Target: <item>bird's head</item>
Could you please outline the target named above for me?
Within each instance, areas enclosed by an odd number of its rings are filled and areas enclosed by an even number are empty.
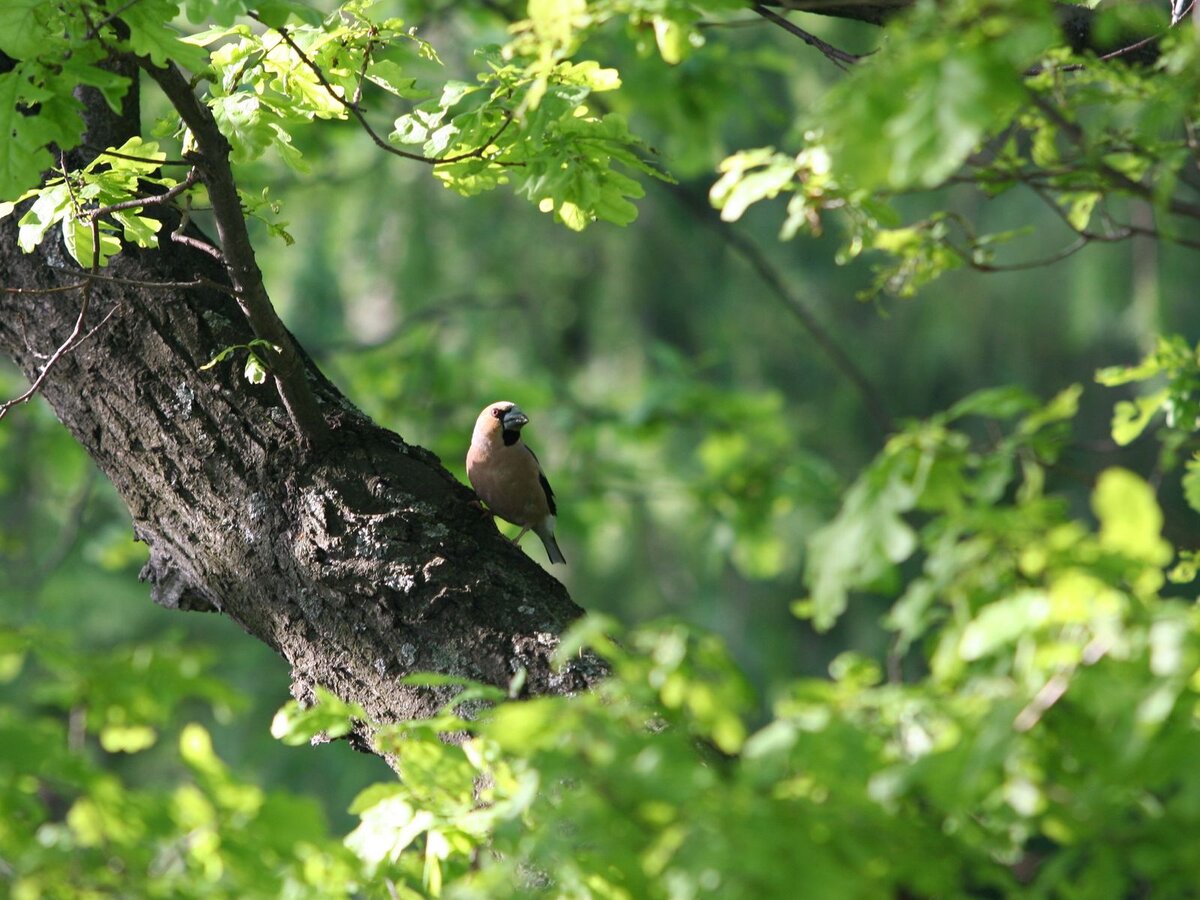
[[[519,440],[521,428],[528,423],[529,419],[517,405],[510,401],[499,401],[489,405],[480,414],[477,420],[475,430],[476,436],[488,439],[502,438],[505,445],[515,444]]]

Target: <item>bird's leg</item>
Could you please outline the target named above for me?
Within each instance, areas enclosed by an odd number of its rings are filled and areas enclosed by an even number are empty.
[[[477,499],[469,501],[468,505],[477,509],[484,518],[494,518],[494,513],[487,509],[481,500]]]
[[[523,528],[516,537],[511,539],[514,545],[518,545],[521,539],[530,529],[528,526]]]

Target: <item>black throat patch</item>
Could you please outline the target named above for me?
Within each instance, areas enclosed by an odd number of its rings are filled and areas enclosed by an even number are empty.
[[[513,446],[520,438],[520,434],[519,430],[511,429],[506,429],[502,431],[503,441],[506,446]]]

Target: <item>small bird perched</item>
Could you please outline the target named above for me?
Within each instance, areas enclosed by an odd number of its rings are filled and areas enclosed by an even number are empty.
[[[541,539],[551,563],[566,563],[565,559],[555,540],[556,505],[553,491],[533,451],[521,441],[521,430],[530,420],[517,405],[507,400],[489,404],[478,416],[466,460],[468,478],[476,492],[492,513],[522,529],[513,542],[517,544],[527,531],[532,530]]]

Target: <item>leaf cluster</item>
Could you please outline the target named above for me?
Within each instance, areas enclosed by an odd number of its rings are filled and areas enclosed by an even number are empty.
[[[588,650],[608,660],[613,674],[594,694],[571,698],[507,699],[494,688],[470,686],[460,699],[495,704],[466,717],[455,700],[434,720],[379,727],[378,748],[398,760],[399,781],[369,788],[353,804],[362,821],[347,843],[375,876],[399,896],[784,896],[793,887],[797,864],[820,896],[997,894],[1123,896],[1143,883],[1182,893],[1198,874],[1185,836],[1197,823],[1195,755],[1200,662],[1200,621],[1194,606],[1162,595],[1174,552],[1162,535],[1162,516],[1150,486],[1127,469],[1106,469],[1090,494],[1094,523],[1072,517],[1064,499],[1045,494],[1044,469],[1060,451],[1080,390],[1072,387],[1045,405],[1015,388],[980,392],[898,435],[849,491],[842,510],[808,557],[813,599],[801,611],[831,625],[851,591],[888,589],[888,571],[919,558],[919,571],[890,582],[895,601],[885,620],[915,676],[886,678],[880,662],[849,652],[835,659],[827,679],[801,679],[778,687],[767,721],[756,718],[754,694],[717,640],[669,622],[622,634],[613,621],[591,617],[563,639],[560,658]],[[312,737],[329,723],[322,714],[305,730],[300,710],[290,709],[289,739]],[[978,419],[988,423],[983,439],[966,425]]]
[[[351,891],[360,870],[353,856],[329,838],[321,812],[312,799],[266,790],[236,775],[216,754],[208,730],[195,722],[177,725],[185,710],[208,709],[226,719],[244,700],[211,674],[215,656],[187,648],[177,639],[133,645],[114,651],[88,652],[45,629],[0,628],[0,802],[0,854],[5,895],[24,900],[45,897],[124,895],[156,897],[333,896]],[[122,757],[140,761],[142,767],[172,766],[166,785],[120,765]]]
[[[1187,171],[1198,151],[1191,137],[1200,110],[1195,103],[1195,42],[1181,31],[1164,35],[1157,63],[1143,67],[1121,59],[1079,55],[1064,47],[1049,6],[1026,0],[959,0],[950,4],[919,3],[889,26],[884,44],[825,95],[804,122],[803,150],[783,154],[771,148],[739,151],[726,159],[711,198],[727,221],[737,221],[750,205],[786,194],[789,203],[780,236],[787,239],[802,231],[819,235],[826,219],[835,218],[847,233],[842,262],[874,250],[883,258],[868,297],[884,292],[908,298],[937,276],[965,265],[984,272],[1049,264],[1091,243],[1122,240],[1141,232],[1129,224],[1121,201],[1138,201],[1152,206],[1159,224],[1149,233],[1192,246],[1187,227],[1198,211]],[[1029,191],[1061,220],[1067,235],[1058,250],[1012,261],[997,258],[1001,248],[1030,233],[1028,228],[982,234],[978,224],[944,209],[924,216],[905,215],[905,196],[953,184],[970,186],[989,198],[1017,189]],[[1115,27],[1103,19],[1096,30]],[[1139,21],[1140,28],[1152,30],[1155,24]]]

